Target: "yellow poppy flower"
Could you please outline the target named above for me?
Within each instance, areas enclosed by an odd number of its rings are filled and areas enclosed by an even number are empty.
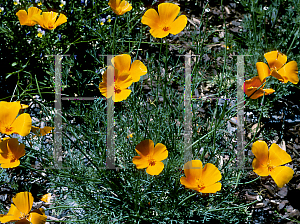
[[[111,61],[114,66],[119,72],[120,73],[126,73],[130,74],[131,77],[133,82],[137,82],[140,80],[140,76],[142,76],[146,74],[147,72],[147,67],[139,60],[135,60],[131,65],[131,59],[130,55],[126,54],[122,54],[122,55],[115,56]]]
[[[27,12],[24,10],[19,10],[16,14],[18,17],[21,25],[33,26],[37,23],[31,19],[34,15],[38,15],[43,11],[35,7],[30,7],[28,10],[28,15]]]
[[[50,203],[51,199],[52,198],[51,193],[50,193],[43,195],[41,199],[39,200],[46,202],[46,203]]]
[[[256,99],[262,96],[263,96],[263,94],[267,95],[271,94],[275,92],[275,90],[271,89],[261,89],[266,85],[264,85],[259,89],[257,88],[264,84],[260,81],[259,76],[256,76],[251,79],[244,82],[244,91],[245,93],[248,97],[251,96],[250,98],[252,99]]]
[[[195,190],[199,192],[206,193],[216,193],[216,192],[221,190],[221,185],[220,181],[222,177],[220,172],[216,166],[210,163],[208,163],[202,168],[203,166],[201,161],[199,160],[192,160],[184,164],[184,172],[186,177],[181,177],[180,180],[181,184],[185,186],[187,188]]]
[[[17,221],[16,223],[28,224],[32,223],[33,224],[43,224],[47,221],[47,217],[45,214],[44,209],[41,208],[31,211],[34,199],[31,193],[29,192],[20,192],[15,195],[13,199],[12,198],[13,203],[11,207],[6,215],[0,215],[0,222],[2,223],[13,222]]]
[[[158,5],[158,12],[154,9],[150,9],[146,11],[142,18],[141,22],[144,24],[149,26],[151,35],[156,38],[161,38],[165,37],[171,33],[171,34],[175,35],[181,32],[185,27],[187,23],[187,17],[184,15],[179,16],[176,20],[176,18],[180,11],[180,7],[172,3],[162,3]]]
[[[297,63],[296,61],[292,61],[286,64],[285,64],[287,60],[287,56],[277,51],[272,51],[265,54],[264,55],[268,63],[268,65],[262,62],[257,62],[256,65],[259,77],[262,83],[264,79],[270,75],[276,78],[280,81],[284,83],[286,83],[289,81],[293,83],[293,84],[297,84],[299,82],[298,71]]]
[[[102,77],[102,81],[99,85],[99,89],[102,95],[108,98],[112,97],[113,102],[119,102],[128,98],[131,92],[131,90],[127,89],[132,83],[132,79],[129,73],[121,73],[117,70],[112,67],[113,66],[108,66],[108,68],[104,73]],[[107,72],[110,74],[114,74],[114,82],[111,84],[107,83]]]
[[[2,168],[11,168],[19,166],[20,164],[19,158],[25,155],[25,145],[23,144],[19,144],[18,140],[15,138],[9,138],[2,141],[0,141],[0,163]]]
[[[127,12],[131,10],[132,8],[131,3],[130,5],[127,1],[123,0],[122,1],[120,0],[110,0],[108,4],[114,12],[118,15],[122,15]]]
[[[51,127],[45,126],[44,128],[40,128],[33,126],[31,128],[32,132],[39,136],[43,136],[51,132],[54,128],[55,127]]]
[[[265,141],[259,141],[254,142],[252,146],[252,151],[256,158],[255,157],[252,164],[253,168],[253,171],[260,176],[266,176],[271,175],[278,187],[282,187],[292,179],[294,172],[290,167],[284,166],[280,166],[287,163],[292,161],[292,160],[289,154],[283,150],[276,144],[272,144],[269,150],[267,145]]]
[[[132,162],[136,165],[137,169],[142,169],[147,167],[146,172],[151,175],[159,175],[162,171],[164,167],[164,163],[160,162],[168,157],[168,152],[165,145],[158,143],[154,148],[154,144],[152,140],[144,140],[137,145],[135,151],[141,156],[134,156]]]
[[[28,135],[30,131],[32,122],[29,114],[25,113],[22,114],[17,117],[17,116],[19,112],[22,108],[19,101],[17,102],[9,102],[1,101],[0,104],[0,133],[9,135],[13,133],[20,134],[18,135],[24,136]]]
[[[58,26],[66,22],[67,22],[67,18],[64,14],[60,14],[60,15],[56,21],[56,19],[58,15],[58,13],[51,11],[49,12],[43,12],[42,15],[35,15],[32,17],[32,21],[33,20],[39,24],[39,25],[45,29],[52,30],[56,28]]]

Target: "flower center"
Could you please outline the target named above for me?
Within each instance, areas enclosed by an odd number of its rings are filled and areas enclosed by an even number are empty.
[[[120,87],[116,86],[115,85],[114,90],[115,94],[119,94],[121,91]]]
[[[268,167],[268,171],[271,172],[275,167],[271,165],[268,164],[267,167]]]
[[[163,26],[163,30],[166,31],[170,30],[170,28],[165,26],[164,28]]]
[[[202,180],[198,179],[197,182],[197,186],[199,191],[203,190],[205,187],[204,182],[203,184]]]
[[[148,162],[150,166],[154,166],[156,163],[154,159],[149,159]]]
[[[6,126],[5,129],[6,134],[7,133],[11,133],[13,129],[14,128]]]

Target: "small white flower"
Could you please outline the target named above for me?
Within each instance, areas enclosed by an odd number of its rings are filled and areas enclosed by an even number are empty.
[[[45,31],[40,28],[37,29],[38,32],[37,36],[41,38],[42,38],[43,35],[45,35]]]
[[[14,5],[16,5],[20,4],[19,0],[14,0]]]
[[[266,6],[262,9],[264,10],[265,10],[265,11],[269,9],[270,8]]]
[[[4,7],[0,7],[0,13],[4,11]]]
[[[62,0],[61,1],[60,8],[61,6],[61,8],[66,5],[66,1]]]
[[[205,12],[210,12],[210,10],[211,9],[207,8],[206,7]]]

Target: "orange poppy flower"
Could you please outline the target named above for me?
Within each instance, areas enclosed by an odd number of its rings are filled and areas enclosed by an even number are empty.
[[[31,193],[29,192],[21,192],[16,194],[12,200],[14,204],[11,205],[11,207],[6,215],[0,215],[0,222],[2,223],[13,222],[25,224],[43,224],[47,221],[47,216],[46,216],[43,208],[36,209],[32,211],[31,211],[34,199]]]
[[[156,38],[161,38],[165,37],[171,33],[171,34],[175,35],[181,32],[185,27],[187,23],[187,17],[184,15],[179,16],[176,20],[176,18],[180,11],[180,7],[179,6],[172,3],[162,3],[158,5],[158,14],[155,9],[150,9],[146,11],[142,18],[141,22],[146,25],[147,25],[151,28],[150,31],[151,35]]]
[[[45,126],[44,128],[40,128],[33,126],[31,128],[32,132],[39,136],[43,136],[51,132],[54,128],[55,127],[51,127]]]
[[[113,66],[108,66],[108,68],[104,73],[102,77],[102,81],[99,85],[99,89],[102,95],[108,98],[112,97],[113,102],[119,102],[128,98],[131,92],[131,90],[127,89],[132,83],[132,77],[127,73],[121,73],[117,70],[112,67]],[[114,82],[111,83],[113,84],[109,84],[107,78],[107,73],[110,75],[114,74]]]
[[[271,94],[275,92],[275,90],[271,89],[261,89],[266,85],[264,85],[260,88],[259,88],[263,83],[260,81],[259,76],[256,76],[251,79],[244,82],[244,91],[245,93],[248,97],[251,96],[250,98],[252,99],[256,99],[262,96],[263,96],[263,94],[267,95]]]
[[[21,25],[33,26],[38,23],[32,20],[32,17],[37,14],[38,15],[43,11],[35,7],[31,7],[29,8],[28,9],[28,15],[27,12],[24,10],[20,10],[15,14],[17,15]]]
[[[130,5],[127,1],[123,0],[122,1],[120,0],[110,0],[108,4],[115,13],[115,14],[120,15],[122,15],[127,12],[131,10],[132,8],[131,3]]]
[[[46,203],[50,203],[51,199],[52,198],[51,193],[50,193],[43,195],[41,199],[39,200],[46,202]]]
[[[164,167],[164,163],[160,162],[168,157],[168,152],[165,145],[158,143],[154,148],[154,144],[152,140],[144,140],[137,145],[135,150],[140,155],[138,156],[134,156],[132,162],[136,165],[137,169],[142,169],[147,167],[146,172],[151,175],[159,175],[162,171]]]
[[[32,17],[32,21],[33,20],[39,24],[39,25],[45,29],[52,30],[56,28],[58,26],[66,22],[67,22],[67,18],[64,14],[60,14],[60,15],[56,21],[56,19],[58,15],[58,13],[51,11],[49,12],[43,12],[42,15],[35,15]]]
[[[137,82],[140,80],[140,76],[142,76],[146,74],[147,72],[147,67],[139,60],[135,60],[132,64],[130,55],[126,54],[122,54],[122,55],[115,56],[111,61],[114,66],[118,71],[120,73],[126,73],[130,74],[131,77],[133,82]]]
[[[31,118],[29,114],[25,113],[22,114],[17,117],[18,114],[21,108],[22,108],[20,102],[9,102],[1,101],[0,104],[0,133],[9,135],[13,133],[20,134],[18,135],[24,136],[28,135],[30,131],[32,122]]]
[[[266,176],[271,175],[278,187],[282,187],[292,179],[294,172],[290,167],[284,166],[280,166],[287,163],[292,161],[292,160],[289,154],[283,150],[276,144],[272,144],[269,150],[267,145],[265,141],[259,141],[254,142],[252,146],[252,151],[256,158],[255,157],[252,164],[253,168],[253,171],[260,176]]]
[[[286,83],[289,81],[293,83],[293,84],[297,84],[299,82],[298,71],[297,63],[296,61],[292,61],[286,64],[285,64],[287,60],[287,56],[277,51],[272,51],[265,54],[264,55],[268,63],[268,65],[262,62],[257,62],[256,65],[259,77],[262,83],[264,79],[270,75],[276,78],[280,81],[284,83]]]
[[[203,166],[201,161],[199,160],[192,160],[184,164],[184,172],[186,177],[181,177],[180,180],[181,184],[185,186],[187,188],[195,190],[202,193],[216,193],[216,192],[221,190],[221,185],[220,181],[222,177],[220,172],[216,166],[210,163],[208,163],[202,168]]]
[[[16,138],[9,138],[2,141],[0,141],[0,163],[2,168],[11,168],[19,166],[20,164],[19,158],[20,158],[25,155],[25,145],[23,144],[18,145],[20,144]]]

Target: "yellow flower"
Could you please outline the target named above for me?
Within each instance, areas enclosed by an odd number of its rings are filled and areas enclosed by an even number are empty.
[[[102,81],[99,85],[99,89],[102,95],[108,98],[112,97],[113,102],[119,102],[128,98],[131,92],[131,90],[127,89],[132,83],[132,79],[129,73],[121,73],[117,70],[112,67],[113,66],[108,66],[108,68],[104,73],[102,77]],[[109,76],[114,74],[114,82],[110,83],[108,83],[107,76],[107,72]]]
[[[130,134],[126,137],[128,138],[132,138],[134,133]]]
[[[251,96],[250,98],[252,99],[256,99],[262,96],[263,96],[263,94],[267,95],[271,94],[275,92],[275,90],[271,89],[261,89],[266,85],[264,85],[259,89],[257,88],[264,84],[260,81],[259,76],[256,76],[251,79],[244,82],[244,91],[245,93],[248,97]]]
[[[50,203],[51,199],[52,198],[51,193],[50,193],[43,195],[41,199],[39,200],[46,202],[46,203]]]
[[[132,162],[136,165],[137,169],[142,169],[147,167],[146,172],[151,175],[159,175],[162,171],[164,167],[164,163],[160,162],[168,157],[168,152],[165,145],[158,143],[154,148],[154,144],[152,140],[144,140],[137,145],[135,151],[141,156],[134,156]]]
[[[41,6],[43,4],[40,2],[36,5]]]
[[[46,221],[47,217],[45,214],[44,209],[41,208],[31,211],[34,199],[31,193],[29,192],[21,192],[17,194],[16,194],[14,198],[12,199],[14,204],[11,205],[11,207],[6,215],[0,215],[0,222],[2,223],[13,222],[17,221],[16,223],[28,224],[32,223],[33,224],[44,224]]]
[[[18,17],[21,25],[33,26],[37,23],[31,19],[34,15],[38,15],[43,11],[35,7],[30,7],[28,10],[28,15],[27,12],[24,10],[19,10],[16,14]]]
[[[272,76],[276,78],[280,81],[284,83],[286,83],[289,81],[293,83],[293,84],[297,84],[299,82],[298,71],[297,63],[296,61],[292,61],[286,64],[285,64],[287,60],[287,56],[277,51],[272,51],[265,54],[264,55],[268,63],[268,65],[262,62],[257,62],[256,65],[259,77],[262,83],[266,77],[267,77],[271,75]]]
[[[186,177],[181,177],[180,181],[182,185],[183,185],[187,188],[195,190],[199,192],[206,193],[216,193],[216,192],[221,190],[221,185],[220,181],[222,177],[220,172],[216,166],[210,163],[208,163],[202,168],[203,166],[201,161],[199,160],[192,160],[184,164],[184,172]]]
[[[39,25],[45,29],[52,30],[56,28],[58,26],[66,22],[67,22],[67,18],[64,14],[60,14],[60,15],[56,21],[56,19],[58,15],[58,13],[51,11],[49,12],[43,12],[42,15],[35,15],[32,17],[32,21],[33,20],[39,24]]]
[[[283,150],[276,144],[272,144],[269,150],[266,142],[260,140],[253,143],[252,147],[252,151],[256,158],[255,157],[252,164],[253,168],[253,171],[260,176],[267,176],[271,175],[277,185],[281,188],[292,179],[294,172],[290,167],[284,166],[280,166],[287,163],[292,161],[292,160],[289,154]]]
[[[18,140],[15,138],[9,138],[2,141],[0,141],[0,163],[2,168],[11,168],[19,166],[20,164],[19,158],[25,155],[25,145],[23,144],[19,144]]]
[[[104,24],[104,22],[100,22],[100,25],[103,26]]]
[[[44,128],[40,128],[33,126],[31,128],[32,132],[39,136],[43,136],[51,132],[54,127],[50,127],[46,126]]]
[[[151,28],[150,31],[151,35],[156,38],[161,38],[166,37],[170,33],[174,35],[175,35],[181,32],[185,27],[187,23],[187,17],[184,15],[179,16],[176,20],[176,18],[180,11],[180,7],[172,3],[161,3],[158,7],[158,14],[155,9],[150,9],[146,11],[142,18],[141,22],[146,25],[147,25]]]
[[[131,3],[130,5],[127,1],[123,0],[122,1],[120,0],[110,0],[108,4],[114,12],[118,15],[122,15],[127,12],[131,10],[132,8]]]
[[[115,68],[121,73],[126,73],[130,74],[131,77],[133,82],[137,82],[140,80],[140,76],[142,76],[146,74],[147,72],[147,67],[139,60],[135,60],[131,65],[131,59],[130,55],[126,54],[122,54],[122,55],[115,56],[111,61]]]
[[[1,101],[0,104],[0,133],[9,135],[13,133],[20,134],[18,135],[24,136],[28,135],[30,131],[32,122],[29,114],[25,113],[22,114],[17,117],[18,114],[21,108],[22,108],[19,101],[17,102],[9,102]]]

